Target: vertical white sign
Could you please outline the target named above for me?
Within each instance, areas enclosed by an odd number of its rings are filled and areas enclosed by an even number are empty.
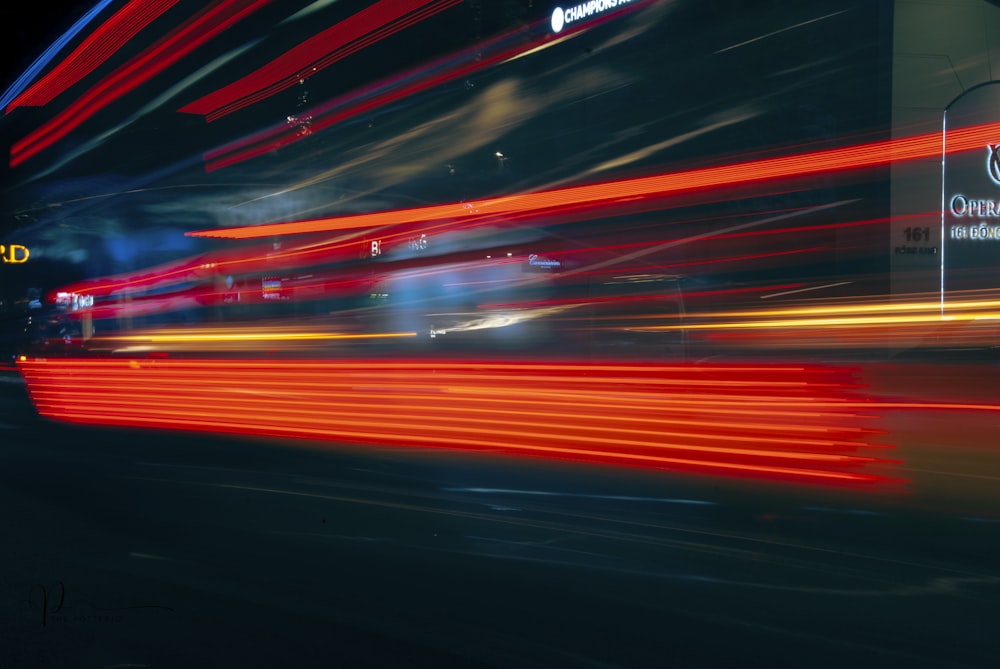
[[[993,138],[985,137],[979,146],[957,150],[957,143],[948,141],[983,125],[996,123],[1000,114],[1000,82],[992,82],[969,89],[949,105],[944,113],[943,136],[941,236],[943,253],[941,259],[941,307],[946,308],[948,300],[959,292],[1000,288],[1000,135]]]

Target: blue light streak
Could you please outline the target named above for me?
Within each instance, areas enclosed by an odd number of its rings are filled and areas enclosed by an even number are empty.
[[[72,27],[43,52],[17,79],[4,93],[0,100],[0,108],[6,113],[7,106],[26,89],[29,84],[43,71],[66,45],[73,39],[114,0],[102,0],[71,26]]]

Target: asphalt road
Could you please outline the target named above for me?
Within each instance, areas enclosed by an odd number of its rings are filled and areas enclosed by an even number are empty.
[[[1000,667],[1000,523],[991,414],[897,408],[883,418],[900,437],[901,470],[912,482],[903,491],[836,490],[452,451],[264,441],[62,426],[35,417],[15,373],[3,372],[0,384],[0,668],[220,667],[887,667]],[[881,376],[878,381],[900,397],[916,386],[909,379]]]

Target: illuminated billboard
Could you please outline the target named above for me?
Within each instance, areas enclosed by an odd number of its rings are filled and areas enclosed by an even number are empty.
[[[941,264],[942,304],[947,304],[948,297],[960,291],[1000,288],[1000,137],[983,141],[982,146],[970,150],[949,151],[949,143],[956,144],[958,137],[979,126],[996,121],[996,111],[1000,104],[1000,85],[989,83],[970,89],[955,100],[945,111],[943,132],[942,223],[941,233],[943,249]]]
[[[4,245],[0,243],[0,261],[4,264],[22,264],[28,261],[30,253],[29,249],[23,245],[15,244]]]

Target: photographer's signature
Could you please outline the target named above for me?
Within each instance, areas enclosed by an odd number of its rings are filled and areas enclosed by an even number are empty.
[[[37,583],[31,586],[26,598],[21,601],[21,608],[44,627],[56,622],[97,623],[106,623],[121,622],[126,612],[141,610],[155,610],[173,612],[172,607],[146,604],[115,607],[96,606],[92,601],[81,597],[77,593],[71,598],[64,582],[57,581],[50,584]]]

